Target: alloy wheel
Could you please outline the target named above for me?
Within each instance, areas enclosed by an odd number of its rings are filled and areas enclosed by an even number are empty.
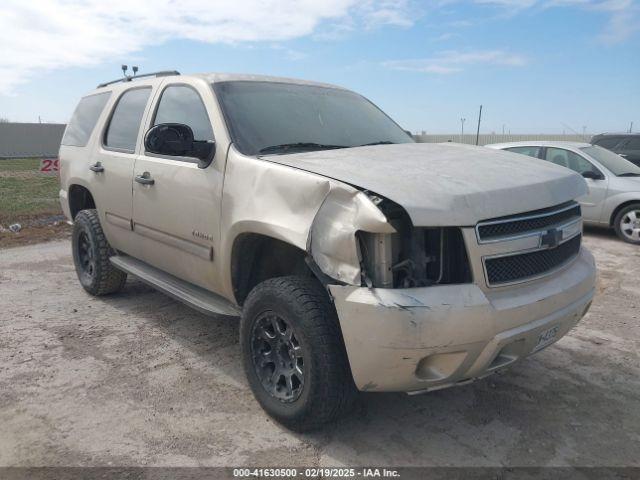
[[[96,264],[93,246],[86,232],[82,231],[78,237],[78,256],[80,269],[84,275],[93,278],[96,270]]]
[[[304,352],[292,325],[273,312],[268,311],[260,315],[254,323],[251,338],[251,350],[254,369],[264,389],[272,396],[286,403],[293,402],[298,399],[302,392],[305,380]]]
[[[620,221],[620,230],[624,236],[636,242],[640,241],[640,210],[631,210],[625,214]]]

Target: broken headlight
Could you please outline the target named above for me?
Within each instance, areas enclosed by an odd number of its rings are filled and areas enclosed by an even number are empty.
[[[363,282],[366,286],[382,288],[409,288],[448,284],[472,283],[472,277],[465,245],[460,228],[454,227],[414,227],[407,213],[398,205],[385,199],[377,204],[395,230],[395,233],[380,233],[358,232],[358,236]]]

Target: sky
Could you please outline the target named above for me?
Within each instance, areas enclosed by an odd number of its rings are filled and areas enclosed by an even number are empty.
[[[463,117],[466,132],[475,131],[479,104],[483,105],[482,133],[557,133],[627,131],[634,121],[634,131],[640,131],[640,0],[445,0],[423,1],[401,0],[153,0],[3,0],[0,6],[0,118],[23,122],[67,122],[79,98],[100,83],[121,76],[120,64],[139,65],[140,73],[169,69],[184,73],[215,72],[250,73],[292,77],[338,84],[365,95],[394,118],[403,127],[414,132],[459,133]]]

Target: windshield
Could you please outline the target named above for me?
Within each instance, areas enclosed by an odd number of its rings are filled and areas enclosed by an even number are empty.
[[[640,176],[640,168],[634,164],[620,156],[608,150],[598,146],[592,146],[579,149],[581,150],[595,159],[617,176]]]
[[[369,144],[402,143],[412,143],[413,139],[392,120],[373,104],[361,96],[352,92],[335,88],[285,83],[243,81],[214,83],[214,88],[219,99],[232,139],[239,151],[246,155],[291,153],[295,152],[359,146]]]

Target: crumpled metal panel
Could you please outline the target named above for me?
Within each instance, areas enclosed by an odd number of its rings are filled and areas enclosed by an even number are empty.
[[[334,185],[321,207],[313,222],[307,248],[316,263],[325,274],[339,281],[353,285],[361,285],[360,257],[355,236],[357,231],[363,231],[377,233],[394,233],[395,229],[388,223],[385,216],[364,193],[351,188]]]
[[[358,230],[379,233],[392,233],[396,231],[388,224],[385,216],[364,193],[351,186],[313,173],[264,160],[243,156],[232,147],[229,151],[226,168],[223,203],[221,210],[221,234],[222,247],[218,257],[219,269],[230,264],[233,245],[236,238],[243,233],[262,234],[288,243],[308,252],[324,274],[340,282],[360,286],[360,264],[356,236]],[[223,289],[229,297],[233,295],[230,274],[226,269],[220,273],[223,278]]]
[[[481,147],[463,145],[408,144],[370,146],[270,156],[268,160],[323,175],[379,194],[400,205],[406,210],[415,226],[433,227],[444,226],[472,226],[479,221],[554,206],[577,198],[587,192],[587,185],[582,177],[566,168],[518,154]]]
[[[230,268],[233,245],[238,236],[245,233],[260,234],[284,241],[303,250],[307,249],[309,235],[313,220],[331,188],[336,182],[318,175],[254,158],[246,157],[237,152],[234,148],[230,148],[226,167],[224,193],[221,209],[221,247],[216,265],[220,270],[221,288],[228,298],[234,298],[232,285]]]
[[[596,270],[593,256],[583,247],[579,257],[565,269],[543,281],[523,284],[507,289],[484,291],[476,284],[444,285],[404,289],[383,289],[336,285],[328,285],[337,311],[354,382],[360,390],[375,391],[407,391],[437,388],[487,374],[489,366],[504,346],[524,340],[526,355],[537,345],[540,333],[555,325],[561,325],[557,338],[565,334],[584,314],[594,295]],[[429,381],[415,373],[424,359],[432,355],[461,352],[467,354],[458,369],[446,378]]]

